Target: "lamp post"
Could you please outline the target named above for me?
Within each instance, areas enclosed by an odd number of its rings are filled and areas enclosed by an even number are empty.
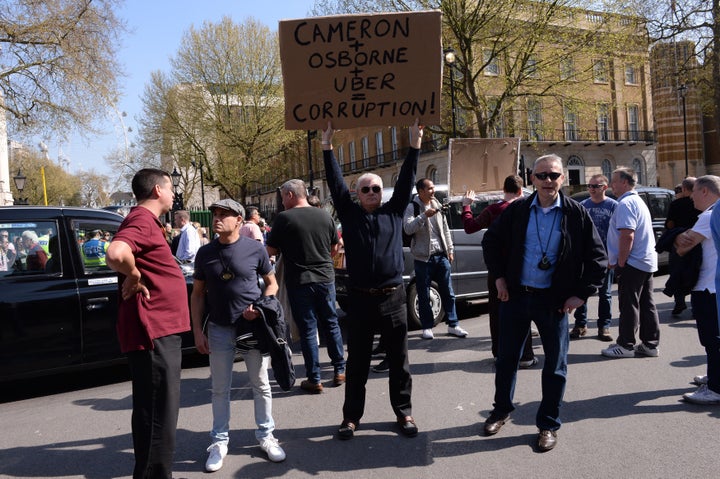
[[[456,60],[455,50],[450,47],[443,50],[445,64],[446,63],[449,66],[450,76],[451,104],[452,119],[453,137],[456,139],[457,135],[456,116],[454,78],[454,71]]]
[[[202,210],[204,211],[206,208],[205,204],[204,187],[203,164],[202,160],[197,161],[199,162],[191,161],[192,166],[196,168],[199,168],[200,172],[201,188],[201,200]]]
[[[684,149],[685,171],[685,177],[687,178],[689,174],[688,159],[688,150],[687,131],[686,100],[686,96],[688,88],[683,82],[678,88],[678,92],[682,99],[683,124],[684,142]]]
[[[27,197],[23,198],[21,196],[25,187],[26,180],[26,176],[22,174],[21,169],[19,169],[17,174],[13,178],[14,183],[18,192],[18,198],[14,201],[14,205],[28,205],[29,203]]]
[[[174,166],[173,172],[170,174],[174,192],[174,197],[172,210],[175,211],[184,209],[182,194],[178,192],[178,188],[181,176]]]
[[[314,187],[313,182],[314,184],[314,174],[312,158],[312,147],[311,140],[316,137],[317,132],[309,130],[307,132],[307,143],[308,165],[308,172],[309,186],[309,190],[312,191]]]

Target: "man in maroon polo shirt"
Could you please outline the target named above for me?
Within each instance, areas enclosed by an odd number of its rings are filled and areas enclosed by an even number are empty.
[[[141,169],[133,178],[132,187],[138,206],[132,209],[121,225],[109,246],[106,256],[108,266],[119,273],[119,287],[122,299],[119,306],[117,330],[121,351],[126,353],[131,370],[133,403],[132,430],[135,458],[134,479],[145,478],[171,479],[179,405],[181,361],[181,339],[179,334],[189,330],[190,326],[186,282],[173,257],[164,235],[164,228],[158,217],[170,211],[173,201],[173,188],[169,174],[159,169]]]

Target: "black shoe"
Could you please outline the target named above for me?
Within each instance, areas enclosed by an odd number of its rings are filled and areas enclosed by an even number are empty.
[[[498,415],[494,412],[492,412],[486,421],[484,427],[484,432],[486,436],[491,436],[497,434],[505,423],[509,420],[509,415]]]
[[[382,361],[372,368],[373,372],[380,373],[381,373],[385,372],[389,370],[389,361],[387,358],[382,360]]]
[[[679,315],[688,307],[684,304],[682,305],[675,305],[674,309],[672,310],[671,314],[675,316]]]
[[[557,432],[549,430],[541,430],[538,435],[538,449],[541,451],[550,451],[556,446],[557,442]]]
[[[397,419],[397,423],[399,426],[404,436],[411,437],[415,437],[418,433],[418,428],[414,421],[414,419],[410,416],[405,416],[407,417]]]
[[[338,436],[340,440],[346,440],[350,439],[354,436],[354,432],[357,428],[357,424],[354,422],[348,420],[344,420],[341,424],[338,430]]]

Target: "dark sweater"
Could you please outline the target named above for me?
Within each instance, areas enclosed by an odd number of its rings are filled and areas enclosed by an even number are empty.
[[[323,156],[328,187],[332,196],[334,205],[343,228],[343,238],[350,286],[362,288],[381,288],[403,284],[402,276],[404,269],[404,256],[402,246],[403,214],[411,198],[419,154],[419,150],[410,148],[401,168],[391,199],[371,213],[366,211],[352,199],[350,192],[344,181],[341,170],[334,157],[332,150],[323,150]]]

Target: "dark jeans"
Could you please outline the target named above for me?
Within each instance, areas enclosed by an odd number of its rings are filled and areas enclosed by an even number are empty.
[[[334,283],[313,283],[304,285],[288,287],[287,292],[294,320],[300,333],[300,341],[307,376],[309,380],[315,383],[320,382],[319,346],[317,340],[318,326],[324,335],[327,351],[336,374],[345,373],[345,364],[342,335],[339,327],[335,303],[336,301],[335,287]]]
[[[389,362],[389,389],[391,405],[396,416],[401,418],[412,414],[411,396],[412,380],[409,368],[407,337],[407,318],[406,295],[402,285],[389,295],[377,296],[351,291],[349,296],[347,349],[348,353],[343,418],[358,423],[364,414],[367,381],[375,332],[379,331],[386,350],[386,358]]]
[[[488,280],[489,296],[488,305],[489,323],[491,338],[491,350],[494,358],[498,358],[498,337],[499,315],[499,307],[501,303],[498,297],[498,293],[495,281],[495,277],[488,273]],[[524,345],[521,361],[531,361],[534,357],[534,353],[532,343],[532,336],[528,335]]]
[[[618,291],[620,316],[619,321],[619,334],[617,340],[617,344],[628,349],[632,349],[637,341],[635,337],[639,328],[639,339],[646,347],[657,348],[659,341],[659,320],[653,297],[653,277],[652,273],[645,272],[626,264],[625,267],[615,269],[618,280]]]
[[[433,320],[433,315],[429,295],[430,286],[432,281],[436,282],[441,299],[442,306],[445,312],[448,326],[457,326],[458,321],[455,304],[455,297],[451,282],[451,265],[449,259],[444,253],[431,255],[427,262],[415,260],[414,265],[419,312],[420,321],[423,329],[432,329],[434,325]]]
[[[614,275],[614,270],[608,269],[602,285],[598,292],[598,317],[597,326],[600,331],[604,328],[610,328],[612,315],[611,310],[611,292]],[[586,327],[587,323],[587,303],[585,303],[576,309],[574,315],[576,327]]]
[[[132,395],[133,399],[132,422],[132,432],[135,458],[134,479],[171,479],[180,396],[181,360],[181,339],[179,335],[171,335],[153,340],[154,350],[135,351],[127,353],[132,379]]]
[[[553,305],[549,294],[537,293],[514,293],[509,301],[500,303],[500,314],[498,359],[496,365],[494,413],[500,415],[506,415],[514,410],[513,401],[518,365],[523,347],[529,333],[531,321],[535,322],[539,332],[545,356],[545,360],[542,372],[542,398],[536,416],[536,426],[542,430],[558,430],[561,425],[559,412],[564,393],[567,373],[567,355],[569,344],[569,334],[567,326],[567,315],[558,311],[557,305]]]
[[[716,294],[706,291],[695,291],[691,292],[691,303],[693,315],[696,321],[697,325],[698,334],[701,345],[705,348],[707,357],[707,364],[708,388],[716,393],[720,394],[720,328],[718,316],[718,311],[716,299]]]

